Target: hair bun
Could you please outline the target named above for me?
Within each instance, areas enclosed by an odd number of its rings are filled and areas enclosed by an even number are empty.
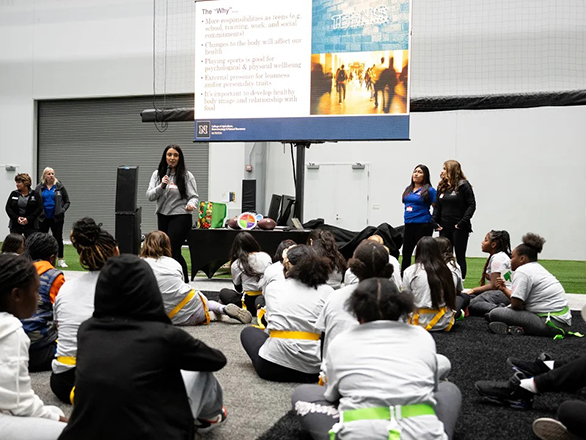
[[[537,234],[531,233],[526,233],[522,238],[522,243],[534,249],[539,253],[542,251],[544,243],[547,241],[542,237]]]

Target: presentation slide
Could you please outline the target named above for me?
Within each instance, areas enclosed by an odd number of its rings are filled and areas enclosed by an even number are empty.
[[[300,0],[288,3],[263,0],[209,0],[196,2],[195,49],[195,141],[283,141],[403,140],[409,138],[409,65],[411,0]]]

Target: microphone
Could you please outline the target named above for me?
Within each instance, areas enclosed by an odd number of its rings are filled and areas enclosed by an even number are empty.
[[[168,166],[166,171],[166,175],[168,178],[171,172],[171,168],[172,167]],[[162,183],[162,188],[166,188],[167,184]]]

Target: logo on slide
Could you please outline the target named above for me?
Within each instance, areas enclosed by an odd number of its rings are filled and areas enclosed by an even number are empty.
[[[208,121],[198,121],[196,124],[196,138],[209,138],[210,136],[210,122]]]

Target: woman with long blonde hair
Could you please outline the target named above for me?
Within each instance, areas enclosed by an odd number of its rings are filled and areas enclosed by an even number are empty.
[[[437,189],[437,199],[434,214],[434,220],[438,225],[437,229],[442,237],[446,237],[453,243],[457,262],[461,269],[463,279],[465,279],[467,270],[466,259],[466,251],[469,235],[472,230],[471,219],[476,209],[476,204],[473,189],[463,172],[460,163],[455,160],[449,160],[444,163]]]

